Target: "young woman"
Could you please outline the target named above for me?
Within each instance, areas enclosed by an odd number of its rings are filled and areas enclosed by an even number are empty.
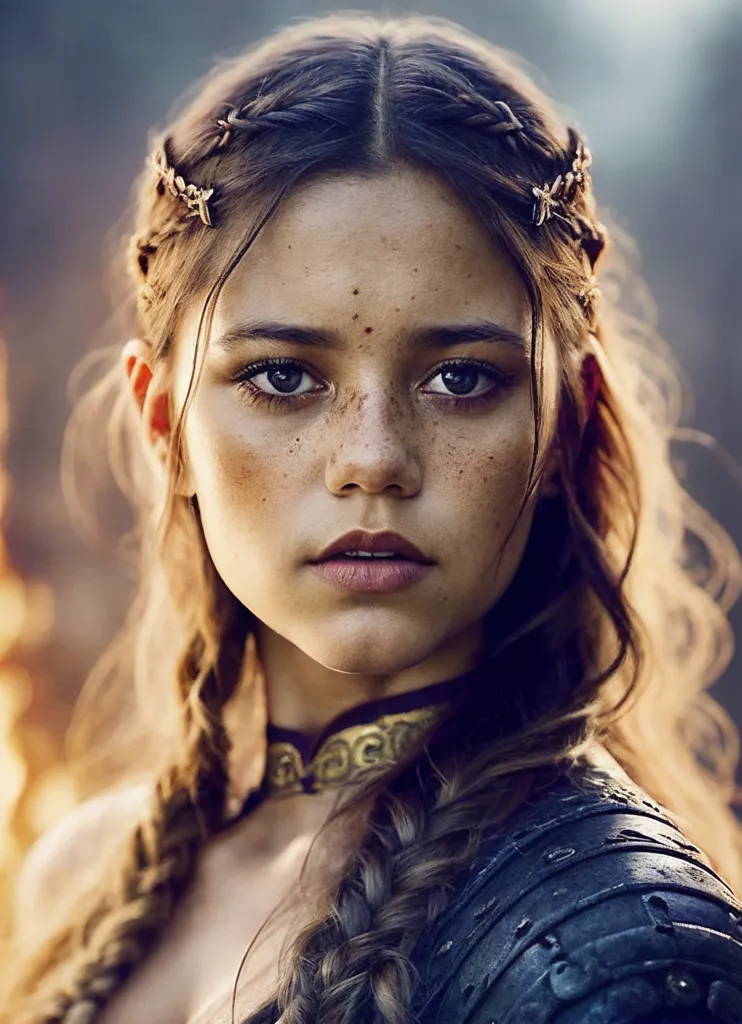
[[[133,501],[141,585],[131,616],[94,681],[122,684],[110,706],[121,715],[137,692],[139,733],[128,732],[129,769],[35,846],[19,884],[17,950],[3,1021],[15,1024],[215,1024],[232,1020],[291,1024],[694,1021],[742,1021],[742,924],[739,830],[731,808],[736,733],[704,689],[723,670],[731,647],[726,616],[738,563],[726,537],[681,490],[667,459],[676,395],[656,341],[600,302],[606,238],[591,192],[588,149],[508,56],[445,19],[337,14],[291,26],[214,72],[156,140],[139,183],[130,255],[137,329],[72,421],[78,438],[108,437],[116,477]]]

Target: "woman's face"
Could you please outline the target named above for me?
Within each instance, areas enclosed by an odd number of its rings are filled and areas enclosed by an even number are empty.
[[[337,176],[310,183],[287,200],[229,279],[218,303],[203,372],[186,420],[187,493],[196,493],[210,555],[227,586],[260,620],[262,636],[292,648],[295,664],[306,658],[336,672],[387,676],[424,664],[431,680],[451,674],[453,652],[464,668],[481,644],[481,619],[502,595],[519,565],[532,519],[532,500],[504,551],[500,550],[516,518],[527,482],[534,440],[529,374],[530,307],[514,272],[474,217],[433,177],[407,166],[376,177]],[[394,592],[353,592],[333,585],[311,564],[334,539],[355,528],[373,532],[390,529],[410,540],[434,563],[421,580]],[[192,366],[200,302],[193,302],[176,341],[174,405],[182,406]],[[545,339],[544,402],[550,432],[557,376],[554,344]],[[281,340],[260,333],[260,323],[280,328]],[[496,324],[478,335],[461,327]],[[309,331],[317,344],[301,343]]]

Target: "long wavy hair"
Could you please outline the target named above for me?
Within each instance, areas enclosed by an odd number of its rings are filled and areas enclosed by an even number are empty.
[[[157,943],[194,875],[198,854],[223,821],[230,744],[223,707],[256,666],[247,662],[256,619],[227,590],[211,562],[196,507],[176,491],[183,460],[182,425],[202,361],[215,303],[225,282],[286,195],[310,178],[335,173],[379,173],[403,161],[435,174],[476,217],[511,260],[532,307],[531,381],[535,444],[529,489],[538,484],[537,457],[545,442],[540,372],[546,327],[556,341],[560,371],[558,495],[540,499],[521,566],[506,593],[485,618],[483,679],[401,762],[351,795],[329,819],[339,829],[360,822],[359,835],[315,918],[293,936],[276,993],[284,1024],[408,1021],[415,978],[409,955],[419,937],[445,905],[457,876],[472,862],[484,828],[502,821],[527,797],[540,770],[577,760],[589,744],[601,740],[632,779],[674,814],[730,883],[742,892],[739,829],[732,810],[737,731],[706,689],[727,666],[733,644],[726,614],[739,589],[739,556],[725,533],[685,492],[672,470],[669,449],[681,412],[679,376],[645,309],[626,308],[626,279],[633,302],[641,291],[597,214],[590,188],[578,196],[571,218],[532,223],[533,188],[568,170],[578,134],[566,126],[516,58],[445,19],[412,15],[398,18],[351,12],[311,19],[290,26],[211,72],[152,142],[187,184],[210,188],[215,230],[200,223],[148,163],[137,181],[133,227],[126,234],[130,327],[149,344],[157,371],[170,372],[176,328],[192,296],[207,290],[187,401],[171,434],[166,488],[143,453],[140,428],[116,348],[102,354],[103,371],[78,403],[66,437],[64,478],[78,514],[85,508],[73,468],[102,437],[112,474],[134,509],[135,523],[121,545],[139,580],[127,622],[85,683],[73,722],[69,749],[101,788],[133,777],[146,759],[152,802],[71,916],[12,971],[16,983],[3,1021],[27,1022],[91,1021]],[[588,351],[600,364],[601,382],[592,412],[586,406],[577,357]]]

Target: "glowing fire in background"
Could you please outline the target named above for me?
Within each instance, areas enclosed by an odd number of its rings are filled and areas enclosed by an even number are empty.
[[[12,921],[14,879],[25,852],[34,839],[57,821],[78,801],[69,772],[58,763],[54,740],[48,728],[24,717],[32,709],[32,696],[36,696],[29,671],[22,664],[25,655],[37,648],[48,634],[52,625],[54,605],[51,589],[40,583],[23,581],[12,567],[4,538],[0,532],[0,938],[7,941]],[[0,336],[0,522],[7,508],[10,483],[3,464],[8,428],[8,413],[6,379],[6,349]]]

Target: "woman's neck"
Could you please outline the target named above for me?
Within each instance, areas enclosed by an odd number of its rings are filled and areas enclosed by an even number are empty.
[[[429,685],[455,678],[473,669],[481,660],[482,641],[480,624],[460,635],[443,649],[415,664],[381,672],[337,671],[320,664],[263,624],[259,624],[255,636],[256,654],[264,676],[269,721],[277,727],[296,731],[310,738],[319,737],[329,724],[342,715],[364,704],[407,692],[419,691]],[[389,664],[389,655],[380,636],[378,646]]]
[[[266,731],[276,739],[276,731],[293,731],[298,736],[285,738],[300,754],[289,759],[297,764],[303,779],[301,787],[304,794],[316,773],[315,761],[323,742],[331,733],[347,724],[347,716],[366,723],[374,711],[383,716],[389,705],[370,709],[369,702],[394,700],[393,712],[406,711],[396,701],[408,693],[415,709],[421,709],[452,697],[436,690],[435,684],[457,679],[480,665],[481,647],[470,637],[413,667],[384,675],[362,675],[325,669],[285,640],[263,627],[258,635],[250,636],[244,678],[224,707],[224,722],[231,743],[227,800],[233,814],[242,807],[249,794],[262,790],[274,763],[274,750],[269,753]],[[405,722],[405,734],[409,734],[410,723]]]

